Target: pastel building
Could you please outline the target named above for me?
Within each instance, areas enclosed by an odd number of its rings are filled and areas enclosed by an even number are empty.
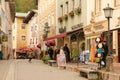
[[[48,25],[50,28],[50,30],[47,37],[48,38],[52,37],[56,35],[56,0],[38,0],[38,17],[39,25],[38,23],[39,28],[39,32],[40,38],[39,39],[41,40],[39,40],[42,46],[42,50],[46,50],[46,48],[45,44],[47,41],[45,40],[51,40],[49,39],[43,40],[46,38],[45,35],[45,30],[44,32],[45,27],[45,23],[48,23]]]

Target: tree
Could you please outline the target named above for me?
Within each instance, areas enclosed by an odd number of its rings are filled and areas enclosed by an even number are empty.
[[[35,8],[35,1],[33,0],[16,0],[16,12],[27,12]]]

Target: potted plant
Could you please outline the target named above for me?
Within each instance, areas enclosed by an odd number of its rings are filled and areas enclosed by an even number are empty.
[[[81,9],[82,8],[78,7],[77,8],[76,7],[74,11],[76,15],[79,15],[81,13]]]
[[[69,12],[69,14],[72,18],[74,15],[74,10],[73,10]]]
[[[58,19],[61,23],[62,22],[63,16],[59,16],[61,17],[58,17]]]
[[[65,20],[69,19],[68,18],[68,14],[65,14],[64,17]]]

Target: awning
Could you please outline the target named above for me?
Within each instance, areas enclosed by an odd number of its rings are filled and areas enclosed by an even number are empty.
[[[63,34],[56,35],[52,37],[46,38],[45,37],[44,41],[49,40],[62,38],[66,37],[68,35],[65,33],[61,33]]]
[[[53,38],[52,40],[48,40],[46,44],[46,46],[54,46],[55,44],[55,40]]]
[[[16,53],[22,53],[24,51],[22,50],[17,50]]]
[[[31,50],[29,49],[31,48],[25,48],[22,50],[27,51]]]
[[[38,48],[35,47],[31,48],[31,50],[38,50],[36,49]]]

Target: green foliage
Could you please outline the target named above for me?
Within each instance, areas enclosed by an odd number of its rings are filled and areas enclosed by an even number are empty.
[[[16,12],[27,12],[35,8],[35,1],[33,0],[16,0]]]
[[[42,60],[44,63],[48,63],[48,60],[50,60],[50,57],[48,56],[46,56],[42,58]]]
[[[76,49],[77,50],[73,50],[72,53],[73,54],[72,57],[76,57],[79,56],[79,51]]]

